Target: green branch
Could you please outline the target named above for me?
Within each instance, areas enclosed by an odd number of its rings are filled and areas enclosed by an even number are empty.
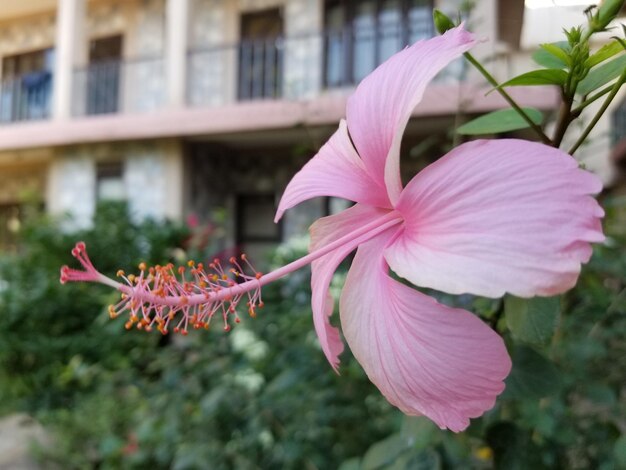
[[[600,91],[585,100],[575,108],[572,112],[574,115],[578,115],[588,106],[603,96],[608,93],[613,89],[613,85],[609,85]]]
[[[471,54],[466,52],[464,55],[467,60],[483,75],[488,82],[496,88],[496,90],[519,115],[524,119],[540,138],[543,143],[550,145],[553,143],[548,136],[542,131],[541,127],[537,125],[504,89],[500,87],[498,83],[495,79]]]
[[[622,73],[617,81],[613,86],[610,93],[607,97],[598,111],[589,124],[584,130],[580,137],[569,151],[571,155],[580,147],[606,110],[626,80],[626,68]]]

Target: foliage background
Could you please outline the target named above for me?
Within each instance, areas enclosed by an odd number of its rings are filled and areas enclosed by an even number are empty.
[[[215,331],[191,334],[183,341],[123,329],[123,320],[109,321],[106,308],[116,295],[102,286],[76,284],[61,286],[58,282],[58,267],[67,262],[75,240],[85,239],[95,264],[108,274],[120,268],[131,270],[140,260],[151,263],[184,262],[190,254],[199,259],[211,252],[211,244],[199,250],[193,228],[168,223],[132,223],[123,205],[100,206],[93,229],[69,235],[60,230],[59,222],[34,216],[21,232],[21,249],[0,259],[0,412],[7,414],[23,409],[41,421],[54,436],[54,446],[34,449],[44,466],[68,469],[116,468],[229,469],[282,468],[291,469],[458,468],[539,469],[543,468],[604,469],[626,468],[626,338],[626,232],[621,218],[626,211],[625,198],[606,197],[608,243],[598,247],[575,289],[560,298],[525,302],[510,298],[503,302],[465,296],[440,300],[472,309],[504,335],[515,366],[496,407],[461,434],[440,431],[425,418],[406,418],[383,399],[347,351],[342,358],[341,377],[334,374],[324,359],[312,328],[308,271],[304,270],[263,292],[267,306],[255,321],[246,320],[229,334]],[[305,253],[306,239],[278,249],[272,260],[278,265]],[[332,286],[338,291],[343,283],[340,273]],[[218,238],[220,230],[210,226],[209,233]]]

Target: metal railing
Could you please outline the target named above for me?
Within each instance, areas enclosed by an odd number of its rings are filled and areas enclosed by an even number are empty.
[[[74,71],[74,91],[72,105],[73,116],[94,115],[117,113],[133,113],[149,111],[159,108],[165,103],[165,78],[164,61],[160,58],[143,59],[122,61],[115,60],[98,62]]]
[[[434,33],[431,20],[420,17],[385,23],[380,22],[371,27],[350,27],[311,34],[241,42],[229,45],[220,45],[189,51],[187,63],[187,101],[190,106],[216,106],[243,101],[262,99],[279,99],[298,100],[314,98],[328,90],[353,86],[391,55],[417,40],[430,37]],[[163,57],[132,60],[101,61],[73,71],[72,112],[74,116],[145,112],[161,108],[166,102],[166,88],[165,65]],[[49,117],[52,88],[52,76],[48,71],[0,81],[0,121],[6,122],[30,119],[42,119]],[[459,67],[452,66],[448,71],[448,76],[460,79]]]
[[[48,118],[50,114],[52,89],[52,73],[48,71],[43,70],[14,77],[10,77],[3,79],[0,83],[0,122],[6,123],[30,120],[35,120]]]
[[[424,39],[433,36],[432,21],[419,18],[412,22],[403,21],[391,24],[379,24],[371,28],[345,28],[307,35],[280,37],[265,40],[245,41],[230,45],[219,45],[191,51],[188,56],[188,103],[193,106],[210,106],[257,99],[304,99],[316,96],[328,89],[353,86],[391,55],[419,39]]]

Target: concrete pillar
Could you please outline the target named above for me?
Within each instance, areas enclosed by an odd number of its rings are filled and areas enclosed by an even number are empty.
[[[66,119],[71,117],[74,70],[76,64],[84,55],[86,48],[86,40],[84,32],[85,12],[85,0],[58,0],[57,5],[56,38],[54,74],[53,81],[53,119]]]
[[[167,89],[168,104],[172,107],[180,107],[185,106],[186,102],[187,51],[188,37],[189,0],[167,0],[166,13],[166,43],[165,47],[166,51],[166,67]]]

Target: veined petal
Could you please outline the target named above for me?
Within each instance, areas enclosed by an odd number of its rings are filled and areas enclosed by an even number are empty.
[[[354,242],[337,249],[318,259],[311,264],[312,276],[311,280],[312,292],[312,306],[314,325],[323,351],[333,368],[337,370],[339,363],[339,356],[343,350],[343,344],[340,338],[338,330],[329,324],[329,317],[333,314],[334,301],[329,292],[329,287],[334,273],[339,265],[357,246],[360,240],[355,238]],[[340,213],[319,219],[311,226],[310,231],[311,238],[310,251],[314,251],[347,234],[354,231],[356,227],[362,226],[389,211],[358,204]]]
[[[363,80],[349,100],[347,106],[347,119],[350,135],[371,177],[381,186],[386,186],[391,203],[396,201],[402,189],[399,166],[399,154],[401,138],[412,111],[420,101],[429,82],[447,65],[473,46],[476,42],[473,35],[460,26],[448,31],[443,35],[427,40],[418,42],[391,57]]]
[[[280,201],[275,219],[276,223],[286,210],[308,199],[320,196],[334,196],[374,206],[390,207],[390,203],[383,185],[380,185],[370,177],[349,138],[345,120],[342,120],[338,129],[322,147],[316,156],[307,162],[304,166],[292,179],[288,185]]]
[[[587,262],[591,255],[590,242],[604,241],[600,220],[604,212],[591,195],[601,191],[601,181],[589,172],[579,169],[576,160],[558,149],[524,140],[473,141],[460,146],[416,175],[403,191],[396,208],[405,217],[405,230],[385,251],[385,257],[393,270],[416,285],[432,288],[454,294],[469,293],[490,297],[500,297],[506,292],[523,297],[558,294],[574,286],[580,271],[581,263]]]
[[[496,398],[504,389],[503,381],[510,371],[511,362],[502,339],[478,318],[469,312],[441,305],[434,299],[396,281],[388,276],[388,267],[381,253],[395,231],[391,229],[360,246],[348,275],[341,297],[340,310],[342,330],[351,350],[371,380],[391,403],[409,415],[425,415],[442,428],[448,428],[456,432],[461,431],[469,425],[469,418],[478,417],[493,406]]]

